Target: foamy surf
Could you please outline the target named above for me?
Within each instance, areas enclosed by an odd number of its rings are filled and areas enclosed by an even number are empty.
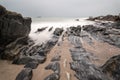
[[[81,25],[81,26],[85,25],[94,24],[94,22],[92,21],[87,21],[86,18],[76,18],[80,20],[79,21],[75,21],[77,20],[74,18],[33,18],[32,21],[33,19],[31,27],[31,31],[29,35],[31,39],[35,41],[36,44],[38,44],[49,40],[50,38],[51,40],[52,34],[56,28],[63,28],[65,30],[69,27],[73,26],[77,27],[75,26]],[[47,27],[45,30],[38,33],[34,33],[40,28],[44,28],[42,27]],[[53,28],[50,32],[49,30],[52,26]]]

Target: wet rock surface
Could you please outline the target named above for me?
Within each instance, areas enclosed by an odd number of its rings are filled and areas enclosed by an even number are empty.
[[[38,61],[33,61],[28,63],[23,67],[26,68],[36,69],[39,64]]]
[[[59,36],[61,35],[64,30],[62,29],[64,28],[56,28],[54,32],[53,33],[54,35]]]
[[[47,66],[44,68],[47,70],[51,69],[52,70],[56,73],[59,74],[60,72],[60,66],[59,62],[53,62],[51,63]]]
[[[120,21],[120,16],[118,15],[107,15],[105,16],[101,16],[95,17],[91,17],[87,20],[93,20],[93,21],[97,20],[101,20],[112,21]]]
[[[68,35],[71,34],[69,35],[80,36],[81,28],[81,26],[79,24],[77,27],[71,26],[73,27],[68,28]]]
[[[103,25],[101,27],[99,26],[88,25],[83,27],[83,31],[84,30],[91,34],[95,39],[98,38],[98,39],[108,43],[112,45],[114,45],[118,47],[120,47],[120,40],[119,42],[120,36],[120,30],[113,27],[111,27],[112,25],[111,23],[111,26],[108,26],[107,27]],[[115,24],[115,23],[114,22],[114,24]],[[119,26],[119,25],[118,24],[118,26]]]
[[[76,75],[75,73],[75,77],[79,80],[111,80],[111,77],[109,77],[103,72],[101,68],[98,67],[91,62],[93,60],[95,60],[95,56],[91,53],[87,52],[83,47],[81,41],[80,37],[81,38],[84,38],[80,35],[76,35],[78,36],[72,34],[73,32],[70,34],[69,35],[69,40],[75,47],[70,49],[72,60],[73,58],[73,62],[70,63],[70,65],[71,69],[75,71]],[[93,28],[89,31],[92,32],[92,33],[94,32],[101,31],[105,30],[103,28],[99,28],[97,29]],[[90,26],[87,28],[91,28]],[[78,33],[78,34],[82,34],[80,33],[82,32]]]
[[[44,80],[59,80],[60,78],[60,62],[59,64],[60,59],[60,55],[58,54],[56,54],[52,59],[51,61],[53,61],[49,64],[47,64],[49,65],[44,68],[47,70],[51,70],[55,73],[53,73],[47,76]]]
[[[36,32],[35,33],[41,32],[45,30],[46,30],[47,27],[42,27],[44,28],[38,28]]]
[[[60,78],[60,76],[56,73],[52,73],[54,74],[51,74],[47,77],[43,80],[59,80]]]
[[[16,41],[16,39],[21,38],[23,37],[24,39],[25,37],[27,38],[30,32],[31,28],[31,22],[32,22],[31,18],[27,17],[23,17],[21,14],[14,12],[12,12],[5,9],[7,8],[4,8],[4,7],[0,5],[0,50],[1,48],[0,53],[0,57],[6,59],[13,59],[14,55],[15,54],[11,53],[8,54],[4,52],[6,50],[6,46],[12,42]],[[22,41],[20,42],[24,42],[22,44],[25,42],[28,42],[25,40],[23,41],[23,38]],[[22,39],[18,40],[20,41]],[[14,47],[13,45],[12,47]]]
[[[120,65],[120,55],[117,55],[112,57],[107,61],[106,62],[102,67],[101,67],[103,72],[109,76],[110,77],[112,77],[112,80],[119,80],[120,78],[120,67],[119,69]]]
[[[49,28],[48,32],[49,31],[52,31],[53,27]]]
[[[19,53],[18,52],[19,56],[18,54],[15,59],[13,61],[14,64],[24,64],[28,63],[32,61],[38,61],[38,63],[42,63],[46,60],[46,56],[47,54],[57,42],[58,38],[59,37],[53,37],[52,39],[47,42],[40,45],[36,45],[34,47],[32,44],[31,48],[29,48],[29,44],[27,47],[21,49]]]
[[[18,75],[15,80],[31,80],[33,75],[32,69],[28,68],[26,68],[22,70]]]

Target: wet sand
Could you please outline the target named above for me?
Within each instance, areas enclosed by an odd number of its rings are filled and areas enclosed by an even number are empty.
[[[43,79],[49,75],[50,74],[54,72],[50,70],[45,70],[44,68],[50,63],[52,58],[53,58],[56,53],[58,53],[61,57],[60,62],[59,60],[60,64],[60,68],[61,72],[60,73],[60,80],[69,80],[67,77],[67,75],[71,75],[70,76],[71,79],[70,80],[77,80],[76,79],[74,76],[74,70],[73,72],[70,68],[69,62],[71,62],[72,61],[70,51],[69,53],[69,49],[73,46],[68,42],[67,38],[65,38],[62,44],[59,46],[58,47],[57,43],[47,56],[47,61],[44,63],[39,65],[37,69],[35,69],[33,73],[33,77],[32,80],[45,80]]]
[[[81,42],[83,43],[83,46],[88,52],[93,53],[93,54],[96,58],[96,60],[92,60],[93,64],[96,64],[98,66],[102,66],[110,57],[120,54],[119,51],[120,53],[120,49],[116,47],[105,42],[101,42],[94,40],[93,39],[93,43],[94,44],[90,45],[85,41]]]
[[[0,61],[0,80],[15,80],[15,79],[19,72],[23,69],[23,65],[17,65],[11,64],[11,61],[1,60]]]

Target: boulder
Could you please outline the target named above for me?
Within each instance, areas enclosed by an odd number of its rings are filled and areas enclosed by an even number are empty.
[[[39,63],[37,61],[33,61],[28,63],[23,67],[26,68],[36,69]]]
[[[44,28],[38,28],[36,32],[35,33],[44,31],[47,27],[42,27]]]
[[[26,68],[22,70],[17,76],[15,80],[31,80],[33,75],[32,69],[28,68]]]
[[[69,33],[70,34],[76,36],[80,36],[81,30],[81,26],[79,25],[76,27],[73,26],[68,29]]]
[[[49,31],[52,31],[53,27],[49,28],[48,32]]]
[[[9,11],[1,5],[0,6],[0,49],[1,49],[0,52],[0,56],[1,58],[3,54],[5,59],[6,57],[9,58],[9,57],[12,58],[8,55],[9,56],[5,55],[4,56],[4,52],[6,50],[6,45],[11,44],[9,43],[13,42],[19,38],[29,37],[27,36],[29,35],[31,28],[31,22],[32,22],[31,18],[27,17],[23,17],[21,14],[14,12]],[[14,54],[12,53],[9,54],[12,55],[13,58]],[[26,41],[27,43],[27,40],[25,40],[21,42],[25,42]],[[2,49],[3,50],[5,50],[3,52]],[[17,46],[17,43],[16,44]]]
[[[51,69],[52,70],[56,73],[59,74],[60,72],[60,63],[58,62],[53,62],[51,63],[47,66],[44,68],[47,70]]]
[[[119,80],[120,78],[120,55],[117,55],[112,57],[108,60],[107,60],[105,64],[101,67],[102,71],[110,77],[113,79],[111,80]]]
[[[109,77],[105,77],[107,76],[98,68],[94,65],[87,63],[85,62],[87,61],[81,61],[77,62],[74,62],[70,63],[71,69],[75,71],[77,73],[75,75],[78,80],[107,80],[111,80],[107,78]]]
[[[54,32],[53,33],[54,35],[59,36],[61,35],[64,30],[62,29],[64,28],[56,28]]]
[[[52,74],[51,74],[44,79],[45,80],[59,80],[60,79],[60,75],[56,74],[58,73],[54,73]]]

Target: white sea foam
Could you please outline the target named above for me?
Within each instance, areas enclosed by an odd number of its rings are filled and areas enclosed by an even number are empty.
[[[75,18],[33,18],[32,21],[31,30],[30,35],[29,35],[31,39],[33,39],[36,43],[36,44],[47,41],[48,40],[52,37],[52,34],[55,29],[55,28],[59,27],[64,29],[67,30],[65,29],[71,26],[84,25],[94,24],[93,23],[95,22],[84,20],[87,18],[79,18],[79,21],[76,21]],[[42,28],[43,27],[49,27],[47,29],[41,32],[37,33],[34,32],[36,32],[38,28]],[[50,27],[53,27],[53,30],[49,32],[50,31],[48,31]]]

